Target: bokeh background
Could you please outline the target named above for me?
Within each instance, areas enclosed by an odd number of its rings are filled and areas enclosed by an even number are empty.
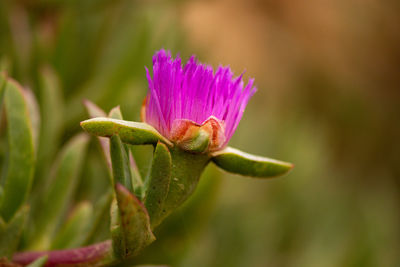
[[[58,137],[39,147],[51,146],[55,152],[69,137],[80,131],[79,122],[87,117],[82,103],[87,98],[107,110],[119,104],[126,119],[138,120],[141,102],[147,91],[144,66],[150,66],[152,54],[160,48],[166,48],[186,59],[192,54],[213,65],[230,65],[237,75],[246,70],[246,78],[254,77],[258,88],[230,144],[249,152],[292,162],[296,168],[285,177],[264,181],[226,174],[211,166],[207,169],[198,191],[185,207],[172,216],[157,232],[158,240],[132,263],[163,263],[178,267],[265,266],[400,266],[400,10],[400,2],[395,0],[311,0],[307,1],[239,0],[178,1],[88,0],[0,0],[0,63],[9,66],[11,75],[34,92],[41,103],[47,98],[40,93],[41,77],[49,73],[57,78],[62,90],[62,100],[56,109],[62,114]],[[107,172],[94,142],[86,159],[75,201],[95,201],[108,187]],[[137,148],[136,161],[144,174],[147,167],[151,148]],[[43,128],[55,123],[46,120],[49,111],[42,111]],[[40,187],[43,179],[36,178],[34,188]],[[96,239],[107,239],[107,230]],[[36,177],[44,175],[38,166]],[[46,158],[39,163],[46,166]]]

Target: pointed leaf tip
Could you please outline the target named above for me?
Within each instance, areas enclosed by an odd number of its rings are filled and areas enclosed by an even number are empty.
[[[6,225],[1,219],[0,228],[0,257],[10,257],[14,253],[18,246],[23,230],[25,226],[29,210],[28,206],[24,205],[17,211],[10,221]],[[1,262],[0,265],[1,267]]]
[[[128,121],[103,117],[99,117],[83,121],[80,124],[83,129],[89,133],[97,136],[110,137],[117,134],[120,136],[122,142],[134,145],[157,144],[158,140],[172,147],[172,143],[160,134],[158,131],[148,124],[144,123]]]
[[[264,157],[252,155],[230,147],[228,147],[223,150],[216,152],[212,155],[212,160],[216,165],[225,170],[229,172],[246,176],[256,177],[263,178],[270,178],[280,176],[285,174],[289,172],[294,166],[293,164]]]
[[[48,259],[48,255],[44,255],[40,257],[28,265],[26,266],[29,267],[40,267],[45,266],[46,263]]]
[[[107,115],[105,112],[94,103],[91,101],[87,99],[84,99],[83,101],[83,105],[84,105],[88,114],[91,118],[100,117],[106,117]]]

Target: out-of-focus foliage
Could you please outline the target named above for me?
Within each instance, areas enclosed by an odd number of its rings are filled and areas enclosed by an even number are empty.
[[[139,120],[139,109],[147,88],[143,66],[150,65],[153,52],[162,47],[187,55],[188,51],[200,55],[200,60],[232,65],[238,75],[245,68],[248,75],[256,78],[258,91],[250,103],[231,144],[247,151],[271,156],[295,163],[295,168],[289,177],[268,181],[240,179],[228,174],[219,185],[218,172],[210,166],[201,182],[199,190],[182,210],[168,219],[155,234],[158,238],[134,263],[155,263],[184,266],[394,266],[400,263],[400,189],[399,137],[400,91],[399,85],[400,49],[400,6],[398,1],[316,0],[311,1],[233,0],[196,1],[64,0],[1,0],[0,5],[0,70],[8,66],[9,75],[31,89],[38,101],[40,119],[38,142],[34,147],[36,161],[29,203],[34,203],[29,212],[40,207],[44,191],[53,185],[51,181],[61,167],[59,151],[68,149],[72,137],[79,132],[79,121],[87,118],[81,100],[89,98],[105,110],[120,104],[127,120]],[[36,247],[65,247],[96,242],[108,238],[109,216],[101,207],[107,203],[109,180],[107,166],[95,142],[90,142],[71,196],[64,198],[69,207],[61,212],[58,219],[68,224],[56,226],[50,240],[45,238]],[[63,236],[75,220],[85,220],[83,213],[90,212],[92,204],[97,232],[88,234],[83,241],[63,242]],[[147,172],[151,147],[132,148],[142,175]],[[9,150],[4,111],[2,113],[0,148],[0,161],[5,162]],[[28,231],[23,233],[19,249],[31,247],[36,219],[29,216]],[[0,202],[4,196],[2,179],[0,185]],[[7,171],[2,165],[1,173],[3,178]],[[0,221],[0,232],[7,227]],[[16,214],[24,212],[24,205]],[[35,120],[31,114],[32,127]],[[84,227],[76,230],[85,232]]]
[[[399,157],[400,138],[400,27],[400,1],[316,0],[309,1],[237,0],[219,0],[215,1],[192,1],[186,4],[182,19],[193,53],[202,54],[204,61],[229,64],[238,72],[246,68],[246,76],[255,77],[258,91],[250,102],[232,142],[234,146],[253,153],[262,154],[293,162],[296,166],[289,176],[266,183],[256,181],[252,183],[232,176],[224,180],[216,211],[208,229],[182,266],[395,266],[400,264],[400,165]]]

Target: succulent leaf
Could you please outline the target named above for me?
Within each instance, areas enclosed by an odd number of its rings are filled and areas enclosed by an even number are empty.
[[[187,152],[177,147],[175,147],[170,149],[171,156],[172,160],[171,179],[168,194],[163,207],[161,216],[159,220],[162,220],[177,208],[181,206],[186,199],[191,196],[197,185],[201,174],[209,161],[209,154],[195,154]]]
[[[6,86],[4,94],[5,108],[7,121],[8,149],[8,160],[5,171],[5,182],[3,188],[4,192],[0,206],[0,214],[6,222],[10,220],[18,209],[22,206],[29,193],[32,183],[34,167],[34,153],[32,129],[30,119],[28,116],[28,109],[21,86],[13,80],[9,79]]]
[[[59,79],[54,70],[47,66],[41,68],[39,74],[39,103],[41,115],[41,126],[39,140],[39,145],[37,153],[37,163],[35,171],[34,190],[37,186],[41,187],[41,186],[49,176],[48,170],[50,169],[51,163],[56,154],[59,147],[61,134],[63,129],[63,122],[65,121],[64,110],[64,102],[62,98],[62,90]]]
[[[151,230],[150,223],[150,219],[146,209],[142,203],[131,193],[124,187],[120,184],[116,184],[115,189],[118,209],[116,211],[115,204],[112,213],[112,229],[113,245],[114,251],[117,257],[125,258],[136,255],[141,250],[155,240],[155,238]]]
[[[268,178],[275,177],[286,174],[288,172],[293,168],[293,164],[264,157],[252,155],[230,147],[228,147],[223,150],[216,152],[212,154],[212,160],[216,165],[225,170],[229,172],[246,176],[256,177],[263,178]]]
[[[156,144],[160,140],[168,145],[172,146],[171,142],[169,141],[159,133],[151,126],[145,123],[136,122],[107,118],[100,117],[83,121],[81,124],[82,128],[89,133],[97,136],[110,137],[117,134],[120,136],[122,142],[133,145]]]
[[[149,214],[150,218],[151,224],[153,228],[158,225],[161,221],[162,210],[168,193],[171,179],[171,174],[172,162],[171,155],[167,146],[159,141],[155,149],[152,165],[150,172],[145,188],[146,188],[145,205]]]

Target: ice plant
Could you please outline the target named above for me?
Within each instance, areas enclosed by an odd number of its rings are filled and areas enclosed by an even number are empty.
[[[199,63],[193,55],[184,66],[179,56],[174,59],[169,51],[160,50],[153,56],[153,69],[152,73],[146,68],[147,78],[149,85],[148,93],[143,103],[141,117],[143,122],[131,122],[118,119],[100,117],[84,121],[80,124],[87,132],[99,136],[111,138],[111,144],[115,138],[122,143],[133,145],[154,144],[154,156],[149,176],[144,182],[143,187],[130,185],[124,178],[113,177],[131,190],[143,202],[149,214],[151,229],[160,224],[162,220],[182,204],[193,192],[205,167],[211,161],[221,168],[227,171],[247,176],[260,177],[272,177],[284,174],[292,168],[291,164],[270,159],[251,155],[226,146],[241,119],[247,103],[256,90],[253,78],[245,85],[242,74],[235,78],[229,67],[219,67],[215,72],[211,66]],[[113,155],[111,150],[111,159]]]
[[[152,231],[170,214],[178,208],[194,192],[204,168],[211,162],[226,171],[247,176],[265,178],[278,176],[286,173],[292,168],[292,164],[248,154],[227,146],[241,119],[247,103],[256,90],[252,79],[245,85],[242,75],[235,77],[229,67],[220,67],[214,72],[212,67],[198,62],[193,55],[184,66],[179,58],[172,58],[171,53],[161,49],[153,57],[153,74],[146,68],[149,85],[148,93],[142,107],[142,122],[124,121],[118,106],[107,114],[89,101],[84,102],[91,118],[80,123],[85,131],[97,136],[109,169],[113,194],[106,194],[100,205],[104,209],[110,209],[110,240],[78,248],[42,251],[49,248],[48,231],[51,235],[55,229],[49,222],[57,222],[58,218],[54,210],[63,209],[67,200],[69,189],[73,184],[67,175],[63,175],[70,165],[79,166],[88,140],[86,135],[80,134],[70,142],[60,156],[60,171],[55,173],[57,177],[44,196],[45,201],[51,200],[52,205],[38,210],[39,218],[36,222],[34,233],[26,238],[31,241],[30,249],[39,250],[15,253],[11,258],[14,263],[25,265],[33,262],[35,266],[43,265],[52,266],[105,266],[114,265],[135,256],[156,239]],[[0,91],[5,90],[6,108],[7,114],[15,114],[9,118],[10,143],[16,146],[24,139],[33,157],[33,136],[30,130],[30,121],[19,119],[27,114],[27,105],[23,91],[18,85],[0,74]],[[27,207],[20,207],[24,197],[19,194],[11,194],[6,185],[7,191],[0,198],[0,233],[5,237],[3,246],[0,241],[0,254],[11,256],[7,243],[15,239],[26,219]],[[154,149],[151,168],[143,180],[136,168],[131,149],[131,145],[152,145]],[[91,207],[88,203],[77,206],[64,233],[53,241],[53,248],[64,242],[81,217],[86,217]],[[11,157],[16,161],[26,161],[17,150]],[[17,205],[9,205],[10,201],[5,200],[14,198],[20,199]],[[9,262],[0,260],[0,265],[8,266]],[[6,219],[6,223],[2,221],[1,217]],[[27,172],[33,168],[25,168]],[[17,170],[9,169],[18,174]]]
[[[216,151],[226,146],[238,125],[250,97],[255,93],[256,89],[253,85],[253,79],[245,86],[241,75],[233,79],[233,74],[229,67],[218,67],[215,74],[211,66],[199,63],[193,55],[183,67],[179,56],[173,60],[169,51],[161,50],[153,56],[153,79],[146,67],[147,78],[149,83],[149,92],[142,110],[142,120],[153,126],[163,135],[186,150],[200,149],[206,151]],[[192,142],[200,137],[209,143],[202,147],[193,147]]]

